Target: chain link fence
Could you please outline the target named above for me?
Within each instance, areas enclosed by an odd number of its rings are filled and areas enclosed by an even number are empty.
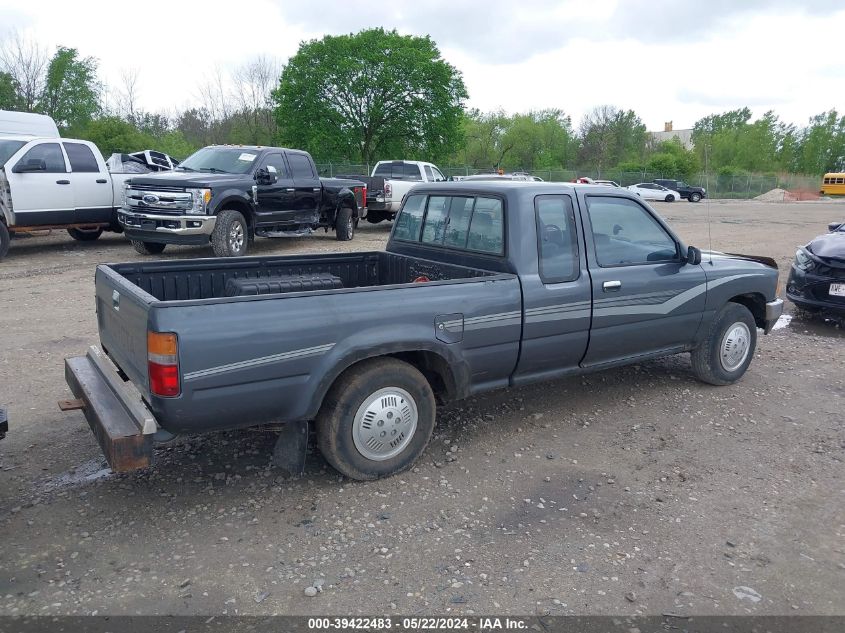
[[[728,174],[712,174],[700,173],[686,180],[687,184],[705,188],[709,198],[726,199],[749,199],[773,192],[767,197],[776,202],[777,198],[790,200],[819,198],[820,178],[793,174],[754,174],[750,173]],[[658,172],[582,169],[534,169],[512,171],[532,175],[551,182],[571,182],[580,177],[613,181],[623,187],[660,178],[670,177]],[[321,176],[330,177],[341,175],[369,175],[373,169],[370,164],[335,163],[330,162],[317,164]],[[486,173],[491,171],[468,166],[439,167],[445,176],[457,179],[471,175]],[[785,190],[785,194],[772,190]]]

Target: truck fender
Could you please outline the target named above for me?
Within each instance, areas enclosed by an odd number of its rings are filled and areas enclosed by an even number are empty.
[[[217,195],[211,200],[210,205],[214,210],[214,215],[218,215],[223,209],[234,209],[240,211],[244,216],[251,230],[253,229],[254,223],[254,204],[251,198],[245,192],[234,189],[226,190]]]
[[[335,212],[335,219],[339,210],[344,206],[350,206],[353,210],[353,217],[358,218],[359,211],[356,199],[353,191],[347,187],[343,187],[337,195],[336,204],[334,214]],[[347,205],[350,201],[352,205]]]
[[[348,339],[336,347],[344,347],[340,351],[327,357],[326,362],[331,369],[324,373],[315,390],[305,415],[306,419],[313,419],[317,414],[328,391],[342,373],[354,365],[364,360],[386,356],[393,356],[408,361],[409,355],[430,354],[432,359],[441,361],[444,368],[448,368],[449,376],[444,380],[448,399],[460,399],[469,396],[470,374],[469,365],[460,357],[452,347],[431,340],[419,339],[369,344],[365,347],[346,345]]]

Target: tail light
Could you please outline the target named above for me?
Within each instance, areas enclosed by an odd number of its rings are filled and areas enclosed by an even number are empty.
[[[385,197],[392,197],[392,186],[389,182],[385,182],[384,185],[384,193]]]
[[[163,397],[177,397],[180,393],[180,382],[178,362],[178,341],[175,333],[168,333],[148,332],[147,342],[148,354],[148,373],[151,393]]]
[[[366,207],[367,205],[366,201],[367,199],[367,189],[366,184],[362,189],[362,200],[361,207]]]

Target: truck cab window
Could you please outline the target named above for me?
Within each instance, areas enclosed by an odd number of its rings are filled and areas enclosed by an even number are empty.
[[[311,163],[307,157],[301,154],[290,153],[287,156],[294,179],[314,179],[315,177],[311,164]]]
[[[270,174],[275,174],[279,180],[291,178],[289,177],[283,158],[281,154],[268,154],[262,162],[262,167],[266,169]]]
[[[432,196],[429,199],[421,241],[425,243],[442,244],[444,233],[448,212],[448,207],[450,198],[442,196]]]
[[[425,164],[424,169],[426,175],[426,179],[429,181],[434,181],[434,177],[431,166]]]
[[[678,259],[678,247],[674,240],[646,209],[634,201],[626,198],[587,196],[587,205],[598,264],[603,267],[640,264],[664,261],[673,261]]]
[[[422,177],[419,166],[413,163],[404,163],[404,179],[411,181],[422,181]]]
[[[422,224],[422,220],[425,207],[426,196],[422,195],[413,195],[408,197],[397,219],[393,235],[394,239],[410,241],[418,241],[420,237],[420,231]]]
[[[539,264],[540,276],[545,283],[555,283],[574,280],[579,276],[578,253],[573,204],[570,197],[563,195],[542,195],[535,198],[535,207],[538,237]]]
[[[67,171],[64,156],[58,143],[44,143],[31,148],[20,160],[18,164],[22,165],[34,160],[43,160],[46,165],[46,173],[66,173]]]
[[[99,173],[99,168],[96,159],[91,149],[85,144],[65,142],[64,147],[71,165],[72,172],[79,173]]]
[[[504,253],[504,232],[503,209],[502,201],[496,198],[478,197],[476,201],[469,230],[467,242],[467,248],[471,250],[500,255]]]
[[[441,182],[446,181],[446,179],[442,173],[436,167],[432,167],[432,170],[435,182]]]

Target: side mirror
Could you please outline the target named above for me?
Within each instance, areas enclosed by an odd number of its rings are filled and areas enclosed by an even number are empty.
[[[263,185],[269,185],[274,184],[277,180],[277,174],[270,172],[265,168],[261,168],[256,171],[255,175],[255,179],[258,184]]]
[[[623,231],[623,227],[618,224],[614,224],[612,231],[613,231],[613,235],[617,235]]]
[[[828,231],[832,233],[836,231],[845,223],[841,222],[833,222],[828,225]]]
[[[702,259],[702,255],[701,250],[693,246],[689,246],[688,249],[686,259],[686,263],[693,265],[697,265],[701,263]]]
[[[20,162],[12,169],[13,173],[21,173],[44,172],[47,170],[45,159],[29,159],[24,163]]]

